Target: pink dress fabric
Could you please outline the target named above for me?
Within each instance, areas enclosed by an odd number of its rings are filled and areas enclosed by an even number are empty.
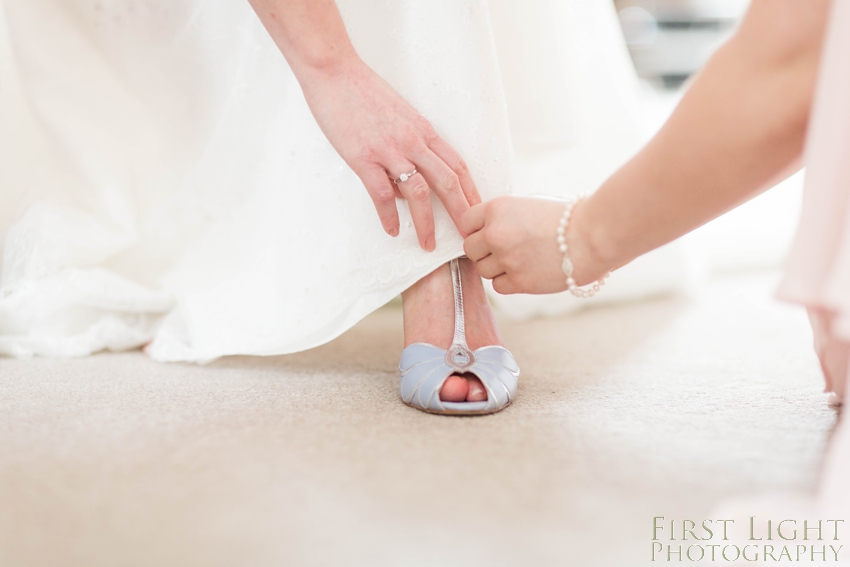
[[[802,304],[808,308],[815,339],[815,347],[825,375],[827,389],[842,398],[846,390],[850,341],[850,0],[834,0],[810,126],[806,152],[807,175],[801,221],[778,294],[781,299]]]
[[[806,151],[807,176],[801,221],[778,294],[780,298],[806,306],[812,323],[815,347],[826,379],[826,389],[844,400],[848,384],[848,362],[850,351],[850,0],[834,0],[812,115]],[[844,414],[830,441],[814,507],[820,514],[832,514],[850,521],[850,488],[847,482],[850,477],[850,419]]]
[[[850,0],[834,0],[811,119],[806,149],[807,176],[801,220],[784,276],[778,291],[779,298],[805,306],[808,310],[814,334],[814,344],[826,381],[826,390],[843,399],[848,385],[848,360],[850,356]],[[841,543],[846,539],[846,526],[850,524],[850,421],[845,414],[830,438],[815,495],[773,493],[735,498],[719,503],[708,517],[732,518],[738,526],[746,526],[750,517],[811,519],[844,519]],[[731,566],[774,564],[763,558],[755,563],[741,559],[727,564]],[[833,564],[850,565],[850,558],[846,546]],[[731,540],[743,546],[750,543],[744,532],[731,535]]]

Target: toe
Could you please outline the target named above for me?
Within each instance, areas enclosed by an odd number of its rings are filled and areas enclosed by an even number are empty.
[[[451,375],[444,383],[440,391],[440,400],[447,402],[462,402],[467,399],[469,391],[469,386],[467,380],[461,376],[457,375]]]
[[[479,378],[473,376],[467,377],[468,388],[468,392],[466,397],[466,401],[471,402],[486,401],[488,398],[485,388]]]

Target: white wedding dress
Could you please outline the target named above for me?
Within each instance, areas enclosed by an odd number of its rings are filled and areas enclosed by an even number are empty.
[[[3,0],[14,65],[2,78],[21,103],[11,120],[0,120],[0,241],[4,249],[0,287],[0,355],[80,356],[103,350],[131,349],[151,341],[150,356],[161,361],[204,361],[231,354],[272,355],[304,350],[331,340],[441,264],[462,253],[462,241],[436,200],[437,250],[429,254],[419,249],[404,202],[399,202],[402,231],[396,240],[384,234],[366,190],[328,143],[311,116],[292,72],[245,0],[157,0]],[[338,0],[340,11],[359,55],[432,122],[439,133],[464,156],[484,199],[512,191],[563,195],[593,188],[636,149],[641,140],[634,118],[636,84],[610,3],[591,0],[538,2],[459,0]],[[650,292],[679,284],[682,269],[677,255],[661,256],[653,270],[632,271]],[[500,299],[502,308],[522,316],[541,311],[541,304]],[[551,298],[545,311],[562,310]]]

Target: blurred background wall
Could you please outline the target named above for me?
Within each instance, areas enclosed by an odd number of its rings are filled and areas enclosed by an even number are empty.
[[[690,76],[699,70],[714,50],[731,35],[748,5],[748,0],[614,0],[624,35],[639,75],[646,80],[668,88],[677,88]]]

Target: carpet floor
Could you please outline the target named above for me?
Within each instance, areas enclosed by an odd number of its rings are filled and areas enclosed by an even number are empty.
[[[418,565],[511,566],[648,566],[653,517],[702,518],[722,499],[764,491],[812,492],[835,413],[827,406],[804,312],[772,299],[776,276],[769,273],[714,279],[691,297],[670,297],[585,311],[564,318],[502,323],[504,336],[522,368],[518,400],[501,414],[475,418],[450,418],[420,413],[398,402],[396,365],[402,344],[400,308],[384,307],[333,343],[296,355],[266,358],[232,357],[204,366],[153,363],[137,351],[64,361],[0,359],[0,565],[7,567]]]

